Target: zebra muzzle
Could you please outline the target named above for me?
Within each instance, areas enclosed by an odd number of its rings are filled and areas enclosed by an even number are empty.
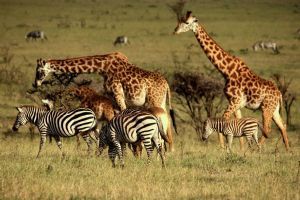
[[[18,128],[14,126],[13,125],[12,129],[14,132],[18,131]]]

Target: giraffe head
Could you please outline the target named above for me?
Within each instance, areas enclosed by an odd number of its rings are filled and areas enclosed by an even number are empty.
[[[50,67],[50,63],[46,62],[45,60],[39,59],[37,61],[36,74],[35,81],[33,85],[34,87],[38,87],[41,86],[42,83],[45,79],[49,73],[53,71]]]
[[[191,30],[195,33],[198,27],[198,20],[193,16],[191,11],[187,11],[186,16],[181,18],[182,19],[178,20],[178,24],[174,31],[174,34],[177,34]]]

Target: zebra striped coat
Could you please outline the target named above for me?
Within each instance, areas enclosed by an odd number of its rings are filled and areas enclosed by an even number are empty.
[[[250,148],[252,145],[252,141],[251,143],[252,138],[254,139],[259,149],[260,149],[260,146],[258,142],[258,129],[259,127],[262,131],[263,130],[258,120],[257,119],[248,117],[249,118],[233,119],[226,121],[225,119],[221,118],[217,118],[213,119],[211,118],[207,119],[204,123],[204,132],[201,139],[205,140],[214,132],[222,133],[227,139],[229,149],[231,152],[231,149],[233,137],[237,137],[246,136]]]
[[[150,158],[153,151],[153,146],[155,146],[161,158],[162,162],[162,166],[165,166],[164,162],[164,158],[162,154],[162,146],[160,141],[160,137],[161,137],[168,142],[168,138],[165,132],[164,132],[161,124],[156,117],[148,112],[140,110],[132,109],[126,109],[113,118],[107,125],[102,127],[100,134],[99,150],[102,154],[103,149],[107,146],[109,146],[108,153],[114,168],[115,166],[115,161],[117,154],[119,158],[123,168],[124,166],[124,162],[123,157],[126,143],[130,143],[133,144],[142,141],[146,150],[148,157],[148,163],[150,163]]]
[[[19,112],[16,118],[16,120],[13,126],[13,130],[17,131],[20,126],[24,125],[29,122],[37,126],[39,130],[41,135],[41,139],[39,151],[37,157],[39,157],[45,143],[47,134],[54,137],[59,148],[62,152],[62,145],[60,137],[71,137],[76,135],[79,133],[89,131],[96,128],[96,117],[93,111],[87,108],[79,108],[67,111],[62,111],[48,110],[45,108],[41,108],[33,106],[22,106],[16,108]],[[85,139],[89,139],[88,133]]]

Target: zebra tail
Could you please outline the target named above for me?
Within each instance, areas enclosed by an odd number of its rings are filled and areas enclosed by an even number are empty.
[[[159,117],[158,119],[158,129],[160,134],[164,141],[167,141],[165,142],[170,143],[170,141],[168,137],[163,128],[161,119]]]
[[[171,103],[171,94],[169,86],[167,90],[168,101],[170,113],[170,115],[174,129],[177,135],[178,135],[177,127],[175,119],[175,112],[172,108]]]
[[[268,138],[268,133],[267,135],[263,127],[263,126],[259,121],[258,124],[258,125],[261,131],[263,136],[266,138]]]

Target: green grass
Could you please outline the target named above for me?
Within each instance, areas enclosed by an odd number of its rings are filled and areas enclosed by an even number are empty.
[[[127,55],[131,62],[142,68],[150,70],[158,70],[166,75],[171,83],[173,72],[177,70],[204,73],[204,64],[213,67],[198,45],[192,32],[174,36],[172,33],[176,25],[175,15],[165,5],[175,1],[127,0],[118,1],[100,0],[81,1],[77,0],[46,0],[42,1],[0,0],[0,129],[0,199],[159,199],[299,199],[299,180],[300,141],[298,132],[300,119],[298,100],[292,110],[294,129],[288,132],[294,154],[286,153],[282,144],[277,158],[273,152],[279,134],[274,124],[271,137],[268,141],[261,156],[256,153],[250,154],[245,158],[238,148],[238,141],[234,145],[234,155],[228,156],[218,148],[216,137],[212,137],[208,144],[200,142],[189,124],[178,123],[181,135],[175,137],[175,153],[168,155],[166,169],[160,169],[160,162],[155,159],[149,167],[145,165],[145,154],[142,160],[136,160],[130,154],[126,160],[125,170],[111,168],[111,164],[106,155],[101,157],[86,157],[84,143],[78,152],[73,138],[63,140],[68,157],[62,162],[56,144],[48,144],[40,159],[35,159],[39,143],[38,136],[31,141],[28,135],[28,128],[23,128],[20,134],[15,135],[9,131],[17,112],[14,106],[33,103],[26,96],[26,90],[30,88],[35,76],[36,58],[62,58],[98,54],[119,51]],[[214,34],[214,39],[226,50],[232,51],[234,55],[241,57],[259,76],[269,79],[274,72],[293,79],[290,89],[299,96],[300,56],[300,42],[295,33],[299,28],[300,14],[300,3],[296,0],[257,0],[253,1],[221,0],[188,1],[186,8],[191,10],[208,32]],[[274,40],[282,47],[279,55],[273,55],[270,51],[252,52],[251,45],[258,40]],[[43,29],[50,40],[44,42],[26,42],[24,37],[27,32],[36,29]],[[114,47],[113,42],[116,37],[125,34],[130,38],[131,45],[120,47]],[[185,60],[189,55],[190,59],[184,68],[176,70],[172,55],[176,55],[179,60]],[[9,55],[13,56],[9,66],[2,64],[5,48],[9,48]],[[243,115],[260,117],[260,113],[243,109]],[[173,105],[178,115],[185,116],[178,109],[182,107],[173,99]],[[60,28],[59,24],[68,24],[70,28]],[[82,28],[80,24],[83,19],[87,25]],[[192,44],[196,45],[189,50],[186,48]],[[248,53],[243,53],[239,50],[248,49]]]

